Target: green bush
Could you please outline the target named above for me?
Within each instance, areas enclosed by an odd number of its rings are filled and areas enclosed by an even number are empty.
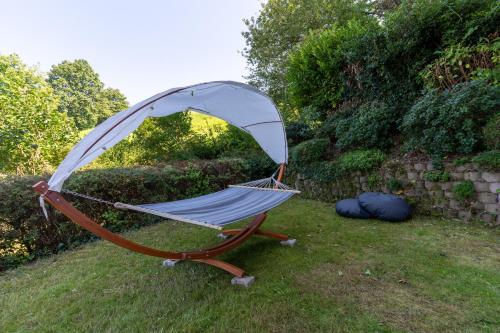
[[[245,159],[251,155],[257,155],[261,156],[265,155],[262,150],[262,149],[251,135],[234,126],[229,125],[228,128],[217,136],[214,141],[214,149],[220,153],[215,157],[211,157],[211,159],[225,157],[240,157]],[[202,158],[200,153],[196,157]],[[191,147],[187,147],[188,152]]]
[[[314,134],[310,126],[306,123],[297,121],[298,122],[291,122],[286,124],[286,133],[288,142],[290,146],[296,145],[304,141],[312,138]]]
[[[393,142],[391,135],[396,128],[396,123],[397,117],[393,108],[388,107],[385,103],[377,102],[369,102],[362,105],[356,108],[349,108],[337,116],[334,116],[336,126],[335,128],[336,146],[342,149],[356,147],[363,148],[388,148]]]
[[[334,181],[338,179],[344,175],[343,171],[340,168],[337,161],[321,161],[317,162],[314,162],[306,166],[301,168],[292,163],[289,168],[290,174],[299,173],[309,179],[319,182],[329,182]]]
[[[425,180],[433,182],[447,182],[451,180],[451,176],[449,172],[445,171],[433,170],[435,171],[428,171],[424,172],[424,176],[423,176]]]
[[[472,158],[472,161],[483,167],[487,169],[498,170],[500,170],[500,150],[494,150],[490,151],[487,151],[479,154]]]
[[[473,184],[473,182],[469,180],[465,181],[464,181],[457,184],[453,187],[453,194],[456,199],[461,201],[465,201],[469,200],[473,197],[475,192]]]
[[[364,150],[357,150],[346,153],[340,156],[338,163],[339,167],[344,171],[364,171],[362,172],[370,171],[380,166],[384,161],[386,157],[384,153],[377,149],[366,149]]]
[[[224,126],[208,123],[203,128],[203,132],[199,130],[199,124],[192,124],[198,119],[192,117],[191,113],[179,113],[167,117],[148,119],[132,134],[112,148],[108,150],[93,163],[92,167],[108,168],[135,165],[155,165],[159,163],[166,163],[170,161],[203,159],[204,160],[217,159],[225,157],[245,157],[250,153],[262,153],[261,149],[251,135],[232,125]],[[193,129],[194,125],[198,127]]]
[[[388,41],[387,50],[394,56],[400,56],[402,64],[408,69],[404,71],[416,79],[423,68],[441,55],[448,54],[445,50],[451,46],[455,46],[460,43],[464,47],[475,46],[484,38],[497,33],[500,16],[498,11],[499,7],[498,2],[494,0],[441,0],[435,1],[418,0],[414,1],[404,1],[398,9],[388,15],[387,19]],[[458,58],[456,54],[447,58],[451,61]]]
[[[471,158],[466,156],[462,157],[460,157],[453,160],[453,162],[452,162],[454,166],[461,166],[471,162]]]
[[[271,176],[278,168],[275,162],[266,154],[260,152],[256,153],[249,152],[243,160],[244,172],[248,178],[253,180]]]
[[[134,165],[151,165],[172,160],[177,157],[183,149],[183,144],[188,137],[191,124],[191,120],[188,113],[178,113],[167,117],[155,118],[148,118],[133,133],[110,149],[109,149],[93,162],[92,167],[113,168]]]
[[[291,102],[298,107],[309,107],[316,111],[319,119],[324,119],[327,110],[334,108],[342,100],[344,87],[342,76],[342,71],[346,63],[346,55],[352,47],[352,41],[365,34],[370,29],[376,29],[377,25],[376,20],[368,19],[364,21],[352,20],[342,26],[335,26],[330,29],[311,33],[290,56],[287,73],[288,88]]]
[[[483,130],[484,140],[487,147],[491,149],[495,149],[500,150],[500,112],[497,112],[486,124]]]
[[[367,184],[370,190],[373,191],[378,190],[379,186],[382,184],[383,180],[382,176],[381,176],[377,173],[372,173],[374,174],[370,174],[367,178]]]
[[[444,55],[444,51],[460,44],[462,48],[475,49],[472,61],[478,61],[483,56],[488,56],[483,65],[475,66],[471,78],[485,77],[477,71],[484,67],[489,70],[495,62],[490,50],[483,50],[481,39],[496,35],[500,18],[500,5],[494,0],[417,0],[404,2],[394,10],[386,13],[382,24],[371,22],[352,21],[341,26],[336,25],[309,34],[290,56],[288,71],[289,94],[294,105],[299,108],[302,116],[322,121],[328,119],[321,131],[331,137],[337,137],[339,147],[387,147],[399,137],[402,128],[410,138],[409,149],[428,150],[437,155],[481,149],[483,143],[477,128],[484,125],[484,107],[489,108],[488,96],[480,100],[484,90],[476,94],[477,99],[467,105],[466,100],[472,98],[470,94],[461,100],[458,95],[467,93],[456,88],[449,97],[439,98],[431,94],[415,105],[406,120],[409,126],[401,127],[405,115],[422,93],[424,86],[421,73],[426,67]],[[429,114],[428,121],[434,122],[437,114],[436,108],[445,109],[455,109],[456,122],[463,125],[457,125],[453,116],[451,126],[462,128],[445,128],[436,134],[443,137],[432,146],[433,138],[415,141],[415,134],[420,135],[422,128],[428,128],[429,133],[442,126],[427,123],[419,126],[412,132],[411,127],[420,113]],[[352,110],[336,118],[335,113],[345,111],[344,105],[364,105],[360,110]],[[434,107],[431,116],[425,109]],[[473,111],[478,110],[478,116],[472,115]],[[444,115],[451,110],[443,110]],[[443,134],[451,131],[451,135]],[[472,123],[467,118],[473,118]]]
[[[482,81],[474,81],[455,85],[452,89],[442,92],[435,90],[428,93],[415,104],[405,116],[402,128],[407,137],[406,148],[410,150],[424,151],[433,156],[442,157],[450,153],[460,153],[467,154],[477,151],[483,147],[484,143],[481,131],[487,121],[500,107],[500,87],[492,86]]]
[[[221,157],[237,157],[246,158],[250,154],[264,154],[261,148],[252,136],[248,133],[234,126],[229,125],[226,131],[223,132],[217,136],[217,145],[221,146]]]
[[[244,160],[233,160],[197,163],[185,163],[178,166],[126,168],[118,169],[96,169],[75,173],[67,182],[64,188],[115,202],[119,201],[134,204],[177,200],[208,193],[221,189],[229,184],[249,180],[250,166]],[[31,188],[35,182],[49,177],[25,176],[23,177],[8,177],[0,180],[0,271],[41,256],[76,246],[81,243],[94,239],[93,235],[71,222],[60,213],[49,208],[50,221],[45,221],[35,193]],[[66,195],[77,207],[97,222],[111,230],[116,232],[157,222],[162,219],[150,215],[117,210],[108,206]]]
[[[460,43],[450,46],[443,51],[441,57],[437,59],[420,72],[420,76],[423,80],[428,88],[432,89],[434,88],[449,89],[455,84],[476,79],[482,79],[488,81],[493,84],[497,85],[500,80],[500,37],[492,40],[484,39],[478,44],[473,46],[465,46]]]
[[[295,162],[290,165],[290,173],[299,173],[309,179],[321,182],[329,182],[341,179],[346,176],[355,171],[368,172],[372,171],[379,167],[384,161],[386,157],[382,151],[375,149],[369,150],[359,150],[346,153],[342,155],[336,160],[326,160],[320,159],[312,160],[304,164]],[[381,183],[380,175],[375,175],[370,179],[377,184]]]
[[[439,57],[442,50],[451,45],[462,43],[466,46],[477,44],[481,38],[497,33],[500,13],[498,2],[494,0],[441,0],[435,1],[418,0],[414,1],[403,1],[400,6],[386,15],[382,26],[372,29],[351,41],[351,47],[346,55],[347,63],[342,72],[344,85],[343,90],[345,102],[352,99],[364,101],[382,100],[397,111],[398,123],[420,94],[423,87],[419,74],[427,65]]]
[[[401,190],[402,188],[403,190],[403,185],[400,180],[399,180],[395,178],[390,178],[387,182],[386,187],[392,192],[396,192]]]
[[[303,142],[296,146],[291,150],[292,163],[298,166],[306,166],[311,163],[314,162],[322,161],[326,156],[329,145],[329,139],[312,139]]]

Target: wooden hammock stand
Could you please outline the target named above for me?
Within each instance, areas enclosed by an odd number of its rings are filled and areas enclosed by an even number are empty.
[[[237,247],[247,240],[250,236],[255,235],[273,238],[282,241],[290,240],[288,236],[283,234],[266,231],[260,229],[267,216],[266,211],[258,215],[244,228],[240,229],[231,229],[223,230],[221,234],[231,237],[216,246],[202,250],[181,252],[165,251],[141,245],[125,238],[108,230],[97,223],[76,208],[69,202],[58,192],[49,190],[48,184],[44,181],[40,181],[33,186],[34,190],[41,195],[49,204],[62,213],[72,221],[82,227],[99,237],[126,249],[146,255],[174,260],[186,260],[204,263],[226,271],[235,276],[240,278],[245,276],[245,270],[224,261],[214,258]],[[285,164],[281,164],[277,180],[281,181],[285,171]]]

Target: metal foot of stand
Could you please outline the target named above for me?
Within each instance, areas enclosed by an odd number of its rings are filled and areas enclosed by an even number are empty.
[[[231,281],[231,284],[234,285],[241,285],[248,288],[250,285],[254,283],[255,279],[255,277],[251,276],[246,276],[242,277],[233,277]]]

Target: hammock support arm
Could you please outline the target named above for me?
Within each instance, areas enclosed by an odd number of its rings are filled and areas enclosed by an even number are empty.
[[[244,270],[226,262],[213,258],[233,249],[241,244],[253,235],[257,235],[274,238],[280,240],[287,240],[290,238],[286,235],[259,230],[267,216],[266,212],[257,215],[245,228],[222,231],[224,235],[234,235],[234,236],[213,247],[201,250],[178,252],[161,250],[149,247],[136,243],[108,230],[97,223],[76,208],[62,196],[59,192],[50,190],[46,181],[41,181],[33,185],[34,190],[42,196],[44,200],[67,217],[73,222],[84,228],[99,237],[126,249],[146,255],[175,260],[188,260],[205,263],[227,271],[237,277],[243,277],[245,274]],[[277,181],[281,181],[285,170],[285,165],[281,164]]]

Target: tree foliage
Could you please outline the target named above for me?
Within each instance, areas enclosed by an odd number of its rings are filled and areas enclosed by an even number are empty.
[[[167,117],[147,119],[135,133],[132,142],[133,147],[140,151],[137,162],[141,164],[151,164],[160,161],[166,161],[173,158],[171,157],[180,150],[186,136],[189,135],[190,125],[190,119],[188,114],[184,113],[180,113]]]
[[[471,46],[465,46],[460,43],[449,46],[444,51],[440,52],[440,57],[430,64],[423,70],[419,74],[429,89],[437,88],[444,89],[451,89],[455,84],[468,81],[472,79],[483,79],[497,85],[500,83],[500,37],[490,39],[486,38],[482,38],[478,44]]]
[[[287,75],[289,100],[299,111],[302,118],[317,127],[316,137],[328,137],[341,149],[372,148],[388,149],[396,143],[403,141],[408,149],[428,153],[435,157],[453,153],[473,153],[481,150],[491,141],[490,147],[495,148],[494,140],[497,130],[497,123],[491,120],[486,127],[486,121],[498,112],[494,96],[498,82],[499,53],[498,48],[498,23],[500,19],[500,4],[493,0],[413,0],[405,2],[374,20],[372,16],[352,19],[342,24],[335,24],[309,33],[303,41],[289,53]],[[428,91],[436,86],[447,91]]]
[[[487,122],[483,129],[483,133],[486,145],[491,149],[495,149],[500,150],[500,111],[497,111],[495,115]]]
[[[391,135],[397,128],[395,110],[382,102],[374,101],[353,107],[349,107],[335,115],[332,119],[335,126],[335,130],[336,146],[341,149],[361,147],[364,148],[378,148],[385,149],[391,146],[392,142]]]
[[[42,172],[51,172],[62,160],[75,141],[84,137],[90,130],[94,126],[116,112],[127,107],[126,99],[117,89],[105,88],[98,75],[85,60],[65,61],[53,67],[47,79],[34,69],[26,67],[17,56],[2,56],[0,72],[0,108],[4,119],[0,125],[0,173],[36,174]],[[146,119],[138,129],[94,161],[91,167],[120,167],[130,165],[153,165],[174,160],[201,159],[213,159],[223,157],[244,156],[267,169],[269,165],[269,160],[254,157],[258,152],[262,153],[257,143],[246,133],[232,126],[223,126],[207,134],[205,129],[193,129],[191,125],[191,112],[183,112],[166,117]]]
[[[405,116],[402,127],[407,139],[407,149],[424,151],[437,158],[456,152],[466,154],[477,151],[485,146],[481,128],[500,110],[500,87],[491,86],[482,81],[473,81],[455,85],[452,89],[444,91],[433,90],[420,99]]]
[[[494,1],[470,0],[443,0],[439,1],[420,0],[403,2],[400,7],[386,14],[382,24],[367,23],[365,18],[360,24],[353,21],[342,24],[337,24],[318,33],[311,34],[290,56],[288,77],[291,99],[294,105],[306,111],[313,106],[321,115],[343,102],[354,99],[367,101],[374,100],[384,101],[404,113],[419,95],[423,87],[419,74],[426,66],[436,59],[447,46],[461,42],[464,46],[477,44],[481,38],[496,33],[499,18],[498,5]]]
[[[100,91],[97,97],[96,104],[98,109],[97,116],[97,124],[105,120],[115,113],[123,110],[128,107],[128,103],[126,98],[118,89],[110,88],[105,88]]]
[[[64,112],[74,119],[77,128],[81,130],[91,128],[114,113],[127,108],[128,104],[125,97],[116,89],[104,89],[104,85],[100,80],[99,76],[86,60],[80,59],[73,61],[65,61],[52,67],[47,80],[57,94],[60,98],[59,111]]]
[[[367,15],[368,6],[365,0],[355,2],[346,0],[270,0],[263,7],[258,16],[244,20],[248,30],[242,33],[247,44],[242,53],[247,60],[250,71],[249,79],[251,83],[264,90],[281,106],[285,106],[287,102],[287,94],[286,65],[289,54],[312,30],[320,29],[337,24],[342,24],[353,18],[359,18]]]
[[[300,108],[308,107],[308,111],[313,111],[313,116],[308,118],[324,120],[328,110],[335,108],[344,99],[344,83],[343,73],[348,64],[348,54],[356,45],[352,43],[372,30],[376,30],[379,26],[373,18],[366,18],[362,20],[352,20],[343,25],[336,25],[332,28],[324,30],[318,33],[312,33],[302,42],[301,47],[291,53],[288,62],[288,68],[287,77],[289,85],[289,93],[292,104]]]
[[[302,142],[293,148],[291,154],[291,158],[294,163],[301,166],[307,166],[307,164],[324,159],[326,157],[329,145],[329,140],[324,138],[320,139],[312,139]]]
[[[27,67],[17,55],[2,55],[0,59],[0,107],[2,119],[0,123],[0,172],[18,173],[18,174],[43,172],[60,162],[68,149],[68,145],[74,141],[76,130],[71,119],[65,113],[57,112],[59,98],[54,94],[53,90],[45,81],[43,77],[36,69]]]

